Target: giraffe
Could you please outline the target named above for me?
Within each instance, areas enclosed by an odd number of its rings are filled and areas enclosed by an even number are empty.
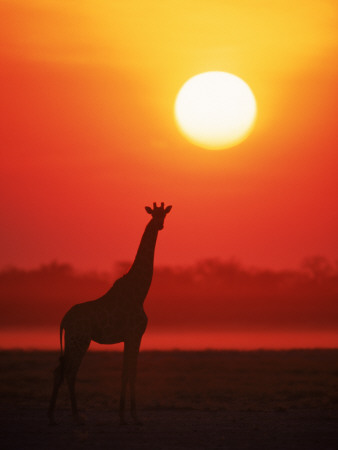
[[[116,281],[110,289],[101,297],[95,300],[74,305],[64,316],[60,325],[60,345],[61,351],[60,362],[54,372],[54,383],[48,411],[50,424],[54,424],[54,410],[59,389],[65,377],[67,383],[70,397],[72,413],[76,423],[81,421],[78,411],[75,390],[76,376],[83,357],[92,341],[102,344],[124,343],[121,394],[120,393],[119,415],[121,424],[125,424],[125,408],[127,387],[129,384],[130,396],[131,416],[135,422],[139,422],[136,411],[135,388],[137,361],[141,340],[147,325],[147,317],[143,308],[143,304],[151,284],[153,273],[154,254],[158,231],[163,229],[164,219],[173,206],[164,207],[163,201],[159,207],[153,202],[153,208],[146,206],[146,212],[152,216],[144,231],[134,262],[128,272]],[[64,331],[64,353],[62,344],[63,338],[63,329]]]

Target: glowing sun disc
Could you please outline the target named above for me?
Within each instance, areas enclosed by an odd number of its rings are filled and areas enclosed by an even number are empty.
[[[189,79],[181,88],[176,98],[175,105],[175,116],[177,124],[181,132],[190,142],[204,148],[217,150],[234,146],[243,141],[249,134],[253,127],[257,111],[255,98],[250,88],[241,78],[229,73],[217,71],[212,71],[199,74]]]

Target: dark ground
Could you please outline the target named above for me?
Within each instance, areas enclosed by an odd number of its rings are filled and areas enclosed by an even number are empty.
[[[80,369],[77,386],[79,405],[86,416],[86,425],[73,426],[66,387],[62,387],[57,405],[56,417],[58,425],[49,427],[46,414],[52,383],[52,372],[57,363],[58,353],[7,351],[0,352],[0,449],[157,449],[231,449],[338,450],[338,350],[295,350],[291,351],[223,352],[144,352],[140,354],[137,390],[140,415],[144,423],[141,427],[131,423],[125,426],[119,426],[117,412],[122,362],[122,355],[117,352],[88,352]]]

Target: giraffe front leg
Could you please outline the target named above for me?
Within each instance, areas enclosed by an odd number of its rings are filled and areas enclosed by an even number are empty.
[[[138,341],[126,342],[125,341],[123,364],[122,381],[122,385],[120,403],[120,423],[125,425],[125,409],[126,397],[127,385],[129,384],[130,388],[131,404],[131,415],[133,419],[136,423],[141,424],[136,412],[136,400],[135,389],[137,366],[137,362],[140,344],[140,339],[136,340]]]
[[[120,423],[121,425],[125,425],[127,423],[125,419],[125,407],[126,395],[128,380],[129,371],[128,368],[128,361],[126,348],[126,344],[124,344],[123,363],[122,374],[121,393],[120,398],[119,413]]]
[[[130,362],[129,367],[129,379],[130,391],[131,411],[131,415],[135,423],[142,424],[142,423],[138,416],[136,408],[136,385],[137,367],[138,357],[141,339],[138,340],[130,344],[130,350],[129,359]]]
[[[130,380],[130,385],[131,405],[131,415],[133,419],[136,424],[142,425],[142,421],[139,419],[136,408],[136,396],[135,392],[136,376],[136,367],[131,369]],[[137,356],[136,359],[137,361]],[[136,365],[136,360],[135,363]]]

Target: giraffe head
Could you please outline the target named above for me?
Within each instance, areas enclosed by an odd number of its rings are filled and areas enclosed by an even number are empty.
[[[153,220],[155,225],[157,226],[158,230],[162,230],[163,229],[165,216],[169,213],[172,208],[172,206],[168,206],[164,209],[164,203],[162,202],[160,207],[157,207],[156,203],[154,201],[153,205],[153,209],[150,207],[146,206],[145,208],[148,214],[152,215]]]

